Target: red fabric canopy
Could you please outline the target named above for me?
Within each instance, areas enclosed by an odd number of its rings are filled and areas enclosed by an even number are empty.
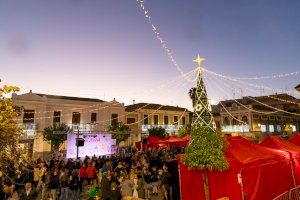
[[[288,141],[296,145],[300,146],[300,133],[298,133],[294,135],[288,139]]]
[[[294,173],[297,185],[300,185],[300,147],[290,142],[283,139],[279,136],[271,136],[267,137],[262,141],[260,145],[270,148],[274,149],[281,150],[288,152],[290,154],[291,162],[293,166]]]
[[[271,199],[293,187],[293,181],[290,169],[289,158],[288,153],[263,147],[253,143],[241,137],[227,137],[228,145],[225,153],[230,166],[229,170],[223,172],[213,171],[209,171],[208,174],[210,193],[210,199],[218,199],[223,197],[227,197],[232,200],[238,200],[242,198],[241,186],[238,181],[237,175],[241,173],[243,187],[243,191],[245,199],[259,199]],[[187,166],[183,165],[179,158],[180,173],[181,177],[180,181],[181,185],[182,200],[195,199],[205,199],[204,192],[204,188],[202,178],[203,171],[199,170],[190,170]]]
[[[178,136],[171,136],[167,138],[163,139],[157,138],[159,137],[152,136],[148,136],[147,141],[147,145],[143,145],[143,149],[146,147],[160,147],[173,146],[180,147],[178,146],[183,146],[183,147],[187,146],[187,145],[189,141],[189,135],[188,135],[183,138],[179,138]],[[136,146],[139,150],[141,147],[141,146],[140,142],[136,142]]]

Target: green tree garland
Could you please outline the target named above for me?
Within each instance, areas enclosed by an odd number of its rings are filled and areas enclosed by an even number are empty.
[[[191,168],[202,169],[215,170],[222,171],[228,169],[229,165],[224,154],[224,150],[226,146],[226,141],[222,138],[221,133],[214,132],[210,129],[206,129],[200,126],[192,127],[191,135],[191,139],[190,143],[186,148],[185,154],[183,158],[183,163],[187,164]]]

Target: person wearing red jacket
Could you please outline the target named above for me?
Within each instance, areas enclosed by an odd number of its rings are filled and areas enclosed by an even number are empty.
[[[82,192],[82,187],[84,182],[87,178],[87,174],[86,170],[87,172],[87,167],[85,163],[84,162],[80,168],[79,172],[80,184],[80,192]]]
[[[89,165],[86,170],[86,171],[87,178],[89,185],[91,181],[96,178],[96,168],[94,163],[89,163]]]

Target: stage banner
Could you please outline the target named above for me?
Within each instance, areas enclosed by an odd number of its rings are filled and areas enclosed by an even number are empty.
[[[83,138],[84,140],[84,146],[80,146],[79,149],[79,157],[83,157],[88,156],[90,157],[95,155],[96,156],[110,155],[115,153],[116,140],[112,139],[111,134],[106,134],[96,133],[98,134],[92,133],[94,134],[83,134],[79,135],[79,138]],[[67,141],[67,153],[66,157],[69,158],[76,158],[77,150],[76,145],[76,141],[77,135],[75,134],[68,134]]]

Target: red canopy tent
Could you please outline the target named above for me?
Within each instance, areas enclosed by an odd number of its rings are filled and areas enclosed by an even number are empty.
[[[189,135],[188,135],[183,138],[179,138],[178,136],[171,136],[167,138],[163,139],[161,139],[157,137],[153,136],[148,136],[147,140],[147,144],[144,144],[143,147],[144,150],[148,148],[149,147],[160,147],[173,146],[180,147],[178,146],[183,146],[183,147],[187,146],[187,145],[189,141]],[[136,147],[139,149],[141,149],[141,142],[136,142]]]
[[[288,141],[283,139],[279,136],[268,136],[270,137],[266,137],[261,143],[262,146],[274,149],[281,150],[288,152],[290,155],[291,161],[293,168],[295,180],[296,181],[295,186],[298,185],[300,185],[300,147]]]
[[[288,139],[288,141],[296,145],[300,146],[300,133],[298,133],[294,135]]]
[[[293,179],[291,173],[289,157],[288,153],[283,151],[274,150],[257,145],[241,137],[227,137],[228,145],[225,153],[230,166],[229,170],[223,172],[213,171],[209,171],[208,174],[210,194],[210,199],[218,199],[223,197],[227,197],[231,200],[237,200],[242,199],[242,192],[244,195],[244,199],[271,199],[288,190],[293,188]],[[179,159],[180,173],[181,192],[183,200],[194,199],[196,200],[205,199],[204,192],[204,188],[202,178],[203,171],[199,170],[190,170],[187,166],[182,164],[181,159]],[[238,175],[241,177],[240,181],[241,185],[239,184]]]

